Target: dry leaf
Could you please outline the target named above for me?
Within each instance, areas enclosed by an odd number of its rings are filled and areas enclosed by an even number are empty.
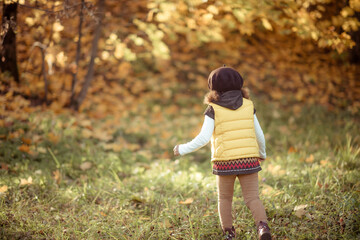
[[[314,157],[312,153],[310,156],[305,159],[305,162],[309,163],[313,163],[314,161]]]
[[[295,211],[295,215],[300,218],[306,214],[307,213],[306,208],[309,206],[306,204],[303,205],[295,206],[294,211]]]
[[[49,142],[50,140],[52,143],[57,144],[59,140],[59,136],[54,135],[51,131],[48,135]]]
[[[298,151],[293,147],[292,146],[288,149],[288,153],[293,153]]]
[[[34,182],[32,182],[33,180],[31,176],[29,177],[27,178],[29,179],[22,179],[21,177],[20,182],[20,186],[29,185],[30,185]]]
[[[31,139],[29,138],[22,137],[21,139],[23,143],[30,145],[31,143]]]
[[[30,147],[27,145],[23,145],[25,144],[21,145],[18,149],[22,152],[24,152],[29,153],[30,151]]]
[[[90,162],[85,162],[80,165],[80,169],[84,171],[88,170],[92,167],[92,163]]]
[[[274,176],[281,176],[285,175],[286,171],[283,169],[282,168],[280,165],[277,165],[269,164],[267,168],[268,171]]]
[[[170,219],[165,219],[164,222],[164,227],[168,228],[168,229],[172,227],[172,225],[169,220]]]
[[[46,153],[47,152],[46,148],[42,147],[38,147],[37,150],[38,153]]]
[[[5,163],[1,163],[1,169],[4,170],[8,170],[9,168],[7,164]]]
[[[261,193],[262,191],[262,195],[271,195],[274,191],[273,187],[269,186],[270,185],[265,185],[262,190]]]
[[[193,198],[189,198],[184,201],[179,201],[179,204],[185,205],[189,205],[195,200]]]
[[[84,129],[83,129],[81,133],[84,138],[91,138],[93,133],[92,131],[86,128]]]
[[[108,144],[104,144],[104,149],[107,150],[111,150],[115,152],[120,152],[123,148],[123,146],[119,144],[114,143],[110,143]]]
[[[57,182],[55,183],[60,184],[61,180],[61,174],[59,170],[55,170],[57,171],[53,171],[53,179]]]
[[[4,185],[5,186],[1,186],[0,189],[0,194],[4,193],[8,190],[8,186]]]

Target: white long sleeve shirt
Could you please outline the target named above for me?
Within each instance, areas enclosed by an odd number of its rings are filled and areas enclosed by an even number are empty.
[[[192,152],[206,145],[211,139],[214,130],[215,124],[215,120],[205,115],[204,122],[201,129],[200,133],[192,140],[188,143],[179,145],[179,151],[180,155],[184,155],[188,153]],[[254,114],[254,126],[255,130],[256,138],[259,148],[259,153],[261,158],[265,159],[266,157],[266,153],[265,138],[263,132],[256,116],[256,114]]]

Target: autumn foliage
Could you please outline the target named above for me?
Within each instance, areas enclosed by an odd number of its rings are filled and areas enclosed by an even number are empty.
[[[206,92],[206,79],[210,70],[224,64],[234,67],[244,76],[246,85],[257,95],[294,107],[295,112],[300,110],[302,104],[320,104],[332,109],[340,107],[356,114],[360,106],[360,97],[358,56],[359,40],[359,21],[360,1],[354,0],[346,2],[330,0],[302,1],[283,0],[275,1],[180,1],[141,0],[137,1],[105,1],[104,19],[95,66],[95,74],[86,99],[80,107],[80,112],[87,112],[90,116],[101,118],[109,114],[122,116],[141,111],[143,104],[151,101],[166,105],[194,94],[200,98]],[[71,1],[71,3],[59,1],[33,1],[19,0],[17,27],[17,48],[20,83],[15,83],[6,72],[1,75],[1,100],[3,104],[1,115],[16,114],[26,119],[27,114],[39,109],[46,95],[47,105],[41,106],[59,113],[66,110],[70,104],[73,76],[76,72],[78,81],[74,89],[75,93],[80,93],[88,68],[95,28],[100,15],[96,1]],[[79,12],[83,10],[83,17],[80,61],[76,63],[77,42],[79,38]]]

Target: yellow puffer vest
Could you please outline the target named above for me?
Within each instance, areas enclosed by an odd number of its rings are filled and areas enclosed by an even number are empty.
[[[252,101],[247,99],[243,98],[243,104],[240,108],[233,110],[211,103],[209,104],[213,107],[215,114],[215,127],[211,142],[211,150],[212,154],[211,161],[224,161],[237,159],[241,158],[260,157],[258,144],[257,144],[254,126],[254,107]]]

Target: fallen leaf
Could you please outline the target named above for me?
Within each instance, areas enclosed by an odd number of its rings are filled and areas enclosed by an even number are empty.
[[[20,186],[29,185],[31,185],[33,180],[31,176],[29,177],[27,178],[29,179],[25,179],[21,178],[20,181]]]
[[[37,152],[42,153],[46,153],[47,152],[46,148],[42,147],[37,147]]]
[[[83,128],[81,133],[84,138],[91,138],[93,134],[94,133],[90,130],[86,128],[84,130]]]
[[[171,229],[172,225],[169,220],[170,219],[165,219],[164,222],[164,226],[169,229],[170,227]]]
[[[262,190],[261,193],[262,191],[262,195],[271,195],[274,191],[273,187],[269,186],[270,185],[265,185]]]
[[[292,146],[288,149],[288,153],[293,153],[298,151],[293,147]]]
[[[103,216],[107,216],[107,214],[105,214],[105,213],[101,211],[100,214]]]
[[[5,185],[3,186],[1,186],[0,189],[0,194],[5,193],[8,189],[9,188]]]
[[[23,143],[30,145],[31,143],[31,139],[23,137],[21,139]]]
[[[185,205],[189,205],[195,200],[193,198],[189,198],[184,201],[179,201],[179,204]]]
[[[59,136],[57,136],[51,132],[48,134],[48,137],[49,141],[50,141],[55,144],[57,144],[59,140]]]
[[[119,144],[114,143],[110,143],[108,144],[104,144],[104,149],[107,150],[111,150],[115,152],[120,152],[123,148],[123,146]]]
[[[30,147],[27,145],[23,145],[25,144],[21,145],[18,149],[22,152],[24,152],[29,153],[30,151]]]
[[[280,176],[285,175],[286,171],[283,169],[282,168],[280,165],[276,165],[270,164],[268,166],[268,171],[274,176]]]
[[[310,156],[305,159],[305,162],[309,163],[313,163],[314,161],[314,157],[312,153]]]
[[[7,164],[5,163],[1,163],[1,169],[4,170],[8,170],[9,169]]]
[[[307,213],[306,208],[309,206],[306,204],[302,205],[299,205],[294,207],[295,215],[300,218],[302,218],[302,216],[303,216]]]
[[[61,174],[59,170],[55,170],[57,171],[53,171],[53,178],[56,182],[58,185],[61,181]]]
[[[92,167],[92,163],[90,162],[84,162],[80,165],[80,169],[84,171],[88,170]]]

